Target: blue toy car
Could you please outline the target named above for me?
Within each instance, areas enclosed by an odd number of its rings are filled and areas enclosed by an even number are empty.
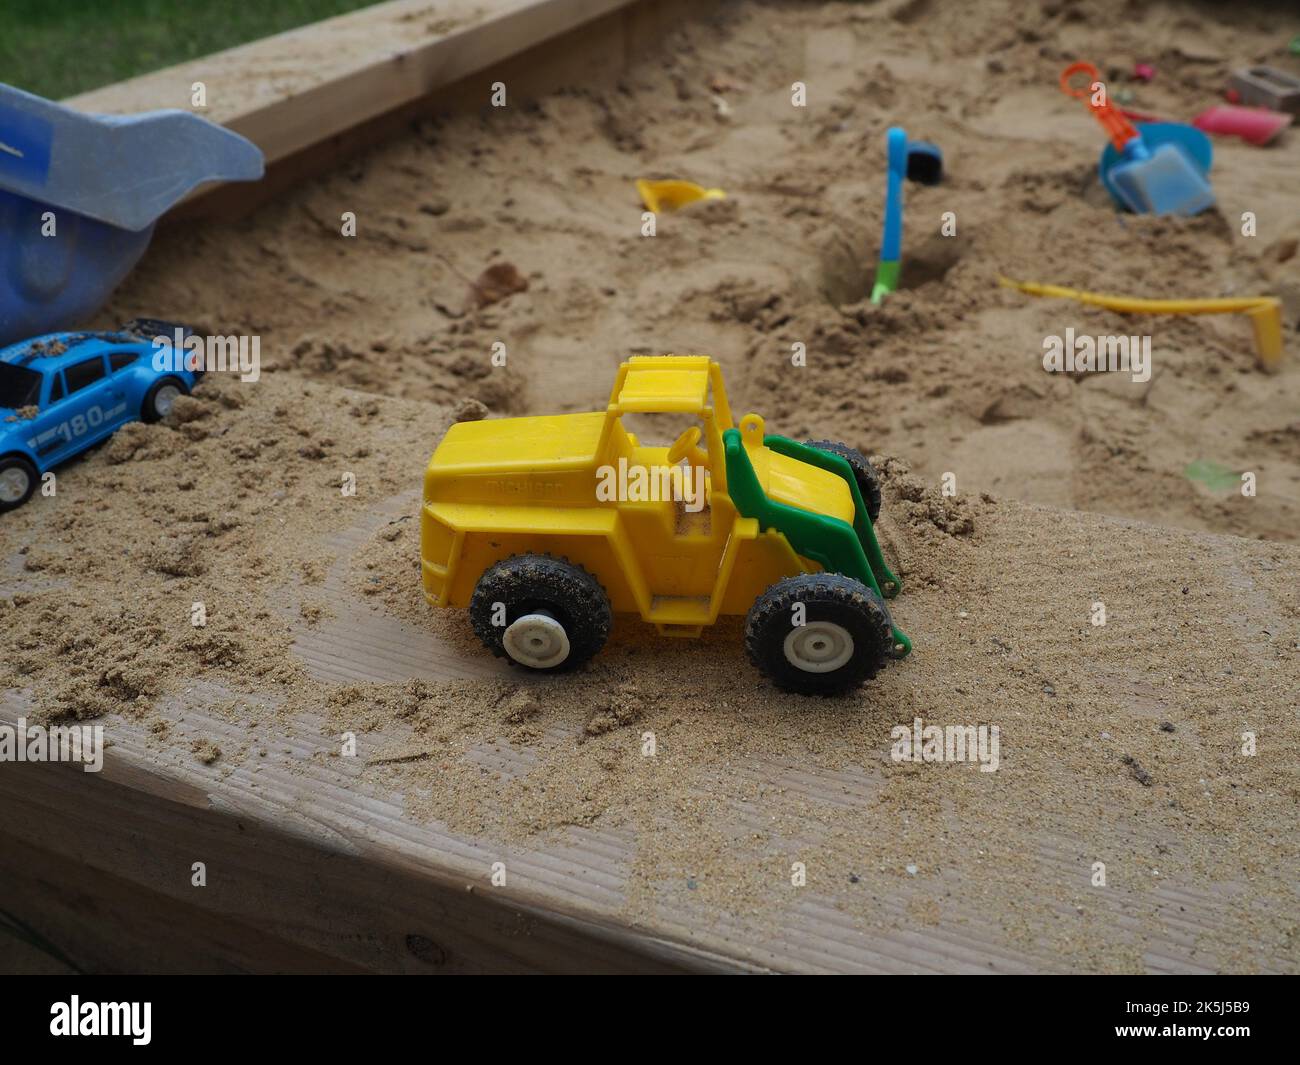
[[[151,319],[136,319],[115,333],[53,333],[0,349],[0,511],[13,509],[30,498],[42,473],[110,436],[117,428],[133,420],[156,421],[167,415],[178,397],[190,392],[203,370],[187,368],[195,361],[174,347],[176,336],[187,337],[193,332],[187,327]],[[155,343],[155,338],[167,339],[166,347]]]

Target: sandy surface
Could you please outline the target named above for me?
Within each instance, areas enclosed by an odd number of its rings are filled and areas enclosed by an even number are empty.
[[[165,231],[104,319],[147,313],[262,337],[265,376],[254,386],[209,378],[168,424],[133,427],[60,474],[60,494],[5,517],[0,682],[49,715],[118,714],[150,722],[164,748],[172,729],[164,704],[210,680],[237,694],[208,710],[264,727],[324,709],[323,732],[407,737],[365,771],[369,783],[403,792],[410,815],[471,838],[560,847],[576,827],[630,840],[618,915],[650,928],[684,925],[747,952],[801,925],[814,898],[870,943],[906,928],[972,940],[1045,967],[1298,969],[1295,691],[1300,690],[1296,526],[1300,505],[1299,370],[1259,374],[1243,319],[1152,320],[1154,380],[1049,377],[1040,367],[1045,334],[1134,332],[1129,319],[998,290],[996,274],[1156,297],[1272,291],[1288,300],[1287,346],[1296,351],[1299,134],[1267,151],[1220,141],[1215,174],[1222,212],[1193,220],[1118,219],[1089,176],[1100,142],[1092,119],[1054,88],[1060,67],[1077,56],[1157,63],[1133,106],[1182,115],[1208,104],[1228,67],[1274,53],[1280,35],[1249,15],[1158,5],[985,4],[958,14],[915,0],[906,4],[738,5],[684,29],[618,86],[586,87],[480,118],[434,121],[236,225]],[[422,466],[459,403],[476,398],[498,415],[598,407],[623,356],[667,351],[710,353],[723,363],[735,408],[762,412],[775,432],[840,438],[887,458],[882,540],[906,585],[895,614],[917,649],[852,699],[810,702],[773,692],[743,663],[738,622],[695,641],[660,641],[634,619],[620,619],[610,646],[580,676],[534,683],[487,660],[460,615],[434,616],[419,599],[415,509]],[[898,120],[945,148],[951,179],[936,189],[908,188],[904,288],[879,309],[865,302],[878,237],[884,128]],[[890,761],[890,728],[918,717],[939,724],[998,724],[1003,736],[999,771]],[[657,237],[642,238],[633,178],[677,175],[728,189],[728,201],[660,218]],[[431,649],[428,659],[330,671],[328,657],[378,632]],[[1193,482],[1183,471],[1198,460],[1259,475],[1255,498]],[[481,307],[471,284],[487,266],[512,263],[528,288]],[[216,775],[266,749],[253,732],[240,748],[193,747]],[[1231,219],[1255,210],[1260,235],[1243,239]],[[808,865],[809,895],[790,893],[794,861]],[[789,106],[791,81],[807,81],[810,107]],[[1107,863],[1110,888],[1090,887],[1092,862]],[[358,237],[338,235],[343,211],[357,213]],[[957,213],[958,236],[937,235],[944,211]],[[641,757],[643,732],[654,731],[662,754]],[[937,492],[946,471],[957,474],[958,499]],[[207,627],[188,625],[194,600],[207,606]],[[794,342],[807,344],[808,366],[789,365]],[[1240,754],[1244,731],[1259,736],[1257,756]],[[1088,623],[1099,600],[1109,623]],[[499,340],[509,365],[490,365]]]
[[[472,119],[433,123],[249,219],[243,226],[165,234],[113,306],[117,314],[142,306],[264,336],[276,365],[296,373],[408,398],[452,400],[471,390],[500,413],[589,409],[605,400],[614,368],[628,353],[708,352],[724,363],[736,407],[759,410],[794,436],[806,429],[905,457],[927,478],[954,471],[959,488],[1239,535],[1293,540],[1300,515],[1300,427],[1295,362],[1278,378],[1256,372],[1249,326],[1240,316],[1136,319],[997,289],[996,275],[1159,298],[1273,292],[1288,300],[1286,340],[1294,355],[1300,310],[1300,221],[1294,192],[1300,132],[1266,150],[1219,138],[1215,175],[1221,210],[1192,220],[1119,217],[1092,176],[1102,132],[1082,107],[1055,88],[1061,67],[1078,55],[1124,67],[1138,39],[1159,73],[1149,86],[1118,80],[1151,113],[1187,116],[1212,103],[1224,74],[1240,61],[1275,55],[1278,33],[1237,10],[1222,24],[1158,5],[1113,5],[1116,28],[1072,5],[979,4],[976,11],[942,15],[915,4],[735,8],[680,32],[661,61],[640,63],[618,89],[583,90]],[[879,241],[885,128],[896,122],[944,147],[950,180],[938,188],[907,187],[904,291],[882,309],[865,304]],[[1151,331],[1155,374],[1147,385],[1107,375],[1077,382],[1042,372],[1043,339],[1071,328],[1094,335]],[[677,175],[729,190],[729,202],[661,219],[655,239],[642,238],[634,178]],[[493,261],[511,261],[531,283],[509,302],[466,314],[468,283]],[[1185,476],[1196,461],[1258,474],[1259,495],[1248,501]],[[493,373],[487,356],[494,341],[507,345],[509,371]],[[809,85],[809,107],[791,108],[789,85],[800,78]],[[357,213],[359,238],[339,238],[342,212]],[[1258,236],[1238,236],[1243,210],[1256,212]],[[807,370],[790,367],[793,343],[807,345]],[[939,236],[942,214],[956,214],[957,236]],[[720,118],[711,85],[721,85],[729,117]]]

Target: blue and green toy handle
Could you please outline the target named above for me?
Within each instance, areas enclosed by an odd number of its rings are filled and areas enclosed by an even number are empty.
[[[779,435],[765,435],[763,445],[773,451],[840,476],[848,485],[855,505],[853,525],[832,516],[811,512],[770,499],[763,490],[744,446],[740,430],[733,428],[723,433],[728,492],[740,515],[758,520],[761,530],[773,529],[785,536],[794,552],[818,563],[827,571],[854,578],[883,597],[892,599],[901,589],[901,581],[887,568],[862,496],[851,468],[845,458]],[[893,643],[891,655],[899,659],[912,651],[911,640],[891,621]]]
[[[884,296],[897,290],[901,272],[902,216],[903,182],[907,175],[908,157],[908,141],[906,132],[901,127],[891,127],[887,133],[887,185],[883,233],[875,281],[871,296],[872,303],[880,304]]]

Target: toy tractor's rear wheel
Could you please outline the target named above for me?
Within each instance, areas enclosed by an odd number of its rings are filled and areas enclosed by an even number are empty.
[[[892,622],[883,601],[874,591],[855,579],[832,573],[812,573],[786,578],[769,587],[753,604],[746,619],[746,649],[752,663],[780,688],[803,694],[831,695],[851,691],[878,672],[893,649]]]
[[[479,580],[469,606],[470,620],[477,635],[492,652],[530,670],[556,672],[575,668],[595,655],[606,642],[612,619],[609,600],[599,582],[581,566],[547,555],[515,555],[488,568]]]
[[[874,525],[879,516],[882,503],[881,489],[878,474],[863,455],[858,450],[840,442],[825,440],[804,441],[807,445],[846,459],[851,467],[868,511],[869,518]]]

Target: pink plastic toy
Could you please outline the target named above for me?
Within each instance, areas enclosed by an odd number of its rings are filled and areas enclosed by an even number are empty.
[[[1146,63],[1136,63],[1134,69],[1134,76],[1139,80],[1146,82],[1152,81],[1155,77],[1156,71],[1153,65]]]
[[[1253,108],[1229,105],[1215,105],[1191,120],[1196,127],[1208,133],[1237,136],[1252,144],[1265,145],[1274,139],[1284,129],[1292,123],[1293,115],[1261,108]]]

